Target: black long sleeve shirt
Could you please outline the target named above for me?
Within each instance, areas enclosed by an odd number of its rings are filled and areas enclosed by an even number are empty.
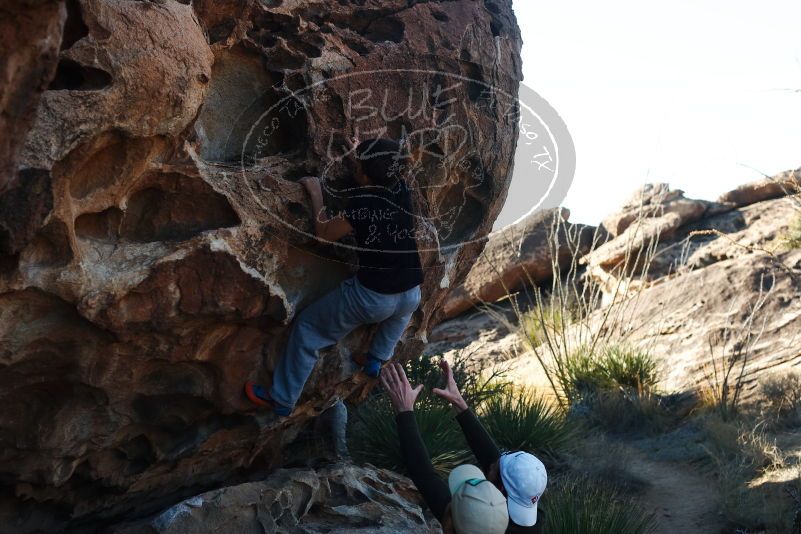
[[[396,420],[401,450],[409,475],[426,503],[438,519],[442,520],[451,497],[447,483],[439,477],[433,467],[418,428],[413,411],[396,414]],[[492,465],[500,459],[501,453],[497,445],[473,412],[469,409],[456,416],[468,444],[479,463],[482,470],[486,473]],[[529,527],[518,526],[510,520],[506,534],[542,534],[545,521],[545,513],[539,509],[537,525]]]

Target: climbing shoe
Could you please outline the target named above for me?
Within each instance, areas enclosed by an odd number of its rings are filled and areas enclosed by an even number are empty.
[[[382,366],[384,362],[383,361],[368,355],[366,362],[363,367],[363,370],[368,377],[373,378],[377,378],[380,374]]]
[[[262,386],[249,381],[245,382],[245,393],[249,400],[258,406],[271,408],[278,416],[285,417],[289,416],[291,412],[291,408],[286,407],[275,402],[270,396],[266,389]]]

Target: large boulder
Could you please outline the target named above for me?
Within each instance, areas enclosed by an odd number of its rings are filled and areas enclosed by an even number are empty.
[[[595,227],[568,223],[569,210],[560,208],[534,212],[521,220],[492,234],[480,257],[476,260],[463,284],[450,291],[443,305],[444,317],[451,318],[482,303],[492,303],[526,286],[531,286],[550,280],[556,271],[568,268],[573,261],[587,253],[598,238]]]
[[[433,517],[410,480],[386,470],[341,463],[318,469],[280,469],[267,480],[225,487],[189,498],[138,524],[114,527],[109,531],[116,534],[210,534],[222,532],[290,534],[300,532],[311,534],[359,533],[364,534],[390,534],[405,532],[436,534],[442,532],[438,522]]]
[[[463,280],[502,206],[510,180],[518,126],[501,99],[516,94],[521,75],[520,36],[509,1],[353,2],[322,0],[302,2],[81,0],[58,4],[17,1],[55,11],[41,18],[17,18],[21,35],[29,24],[60,44],[56,67],[48,69],[53,47],[40,42],[36,58],[33,86],[48,88],[31,101],[31,120],[1,122],[0,138],[16,137],[1,155],[13,155],[16,186],[0,195],[0,430],[0,531],[58,530],[146,514],[255,469],[280,467],[286,448],[314,416],[340,398],[360,399],[374,384],[351,369],[350,353],[364,348],[372,330],[364,327],[324,353],[293,416],[280,422],[252,409],[241,393],[245,379],[269,380],[296,312],[353,274],[354,251],[318,242],[311,235],[311,206],[297,179],[307,174],[323,174],[332,203],[348,169],[338,155],[346,137],[375,135],[428,139],[413,197],[421,215],[419,241],[425,272],[423,301],[395,354],[399,359],[417,356],[448,289]],[[461,144],[439,137],[447,130],[466,136]]]

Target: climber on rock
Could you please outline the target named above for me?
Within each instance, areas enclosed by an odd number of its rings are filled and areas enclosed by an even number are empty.
[[[390,365],[381,376],[381,381],[388,394],[395,411],[400,447],[409,476],[434,514],[443,525],[443,530],[463,534],[497,532],[537,534],[544,531],[545,514],[538,510],[538,504],[547,484],[547,472],[541,461],[531,454],[521,451],[501,453],[496,444],[462,397],[448,364],[444,359],[440,364],[446,384],[444,389],[432,389],[433,393],[449,402],[457,413],[456,418],[474,455],[481,466],[463,465],[451,471],[447,485],[435,472],[421,437],[413,412],[414,404],[423,386],[411,387],[402,366],[395,364]],[[486,482],[503,495],[504,515],[497,512],[497,497],[484,487]],[[469,505],[465,497],[465,492],[469,498]],[[507,521],[503,518],[508,511]]]
[[[342,282],[340,286],[300,312],[291,329],[286,349],[275,370],[271,389],[249,382],[244,386],[248,398],[257,405],[270,407],[280,416],[290,415],[318,359],[318,350],[336,343],[360,325],[379,324],[363,363],[363,371],[372,378],[379,377],[382,365],[392,357],[397,344],[419,304],[421,296],[422,271],[416,241],[410,193],[403,176],[402,149],[398,142],[387,139],[371,139],[357,144],[354,153],[356,161],[355,187],[351,188],[346,209],[331,218],[326,212],[320,181],[317,177],[307,177],[300,180],[308,192],[313,207],[315,235],[321,240],[335,242],[352,233],[355,238],[359,267],[356,275]]]

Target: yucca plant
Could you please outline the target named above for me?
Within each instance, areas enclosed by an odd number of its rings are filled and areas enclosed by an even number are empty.
[[[351,413],[351,427],[348,434],[349,450],[357,462],[368,463],[402,473],[406,472],[405,466],[399,445],[395,416],[388,400],[383,393],[375,396]],[[437,472],[446,477],[454,467],[469,461],[472,457],[451,408],[443,405],[427,404],[417,406],[414,412],[423,441],[429,453],[433,465]]]
[[[521,450],[553,456],[570,449],[577,432],[575,421],[568,421],[562,411],[530,391],[507,388],[505,391],[487,400],[481,407],[479,416],[487,429],[501,448],[507,450]]]
[[[640,395],[650,394],[655,390],[659,380],[658,364],[647,352],[619,345],[611,345],[597,348],[594,352],[585,346],[580,347],[574,352],[566,356],[560,371],[556,376],[563,394],[570,405],[605,391],[615,391],[619,390]]]
[[[659,381],[659,376],[657,363],[647,352],[621,346],[609,346],[603,352],[600,364],[610,381],[620,387],[632,389],[639,392],[650,392],[655,389]]]
[[[556,370],[555,375],[564,398],[569,405],[573,405],[589,397],[594,396],[597,392],[609,390],[615,387],[615,383],[610,378],[603,366],[600,358],[586,346],[582,346],[572,353],[566,355],[560,368]]]
[[[549,257],[551,264],[551,287],[544,287],[529,277],[524,304],[506,287],[516,324],[494,305],[487,305],[486,310],[512,331],[517,331],[540,365],[558,401],[563,408],[568,408],[574,399],[568,397],[576,392],[563,387],[572,379],[571,372],[584,378],[595,378],[584,365],[588,362],[582,357],[597,354],[606,346],[626,343],[644,330],[654,328],[653,321],[643,321],[638,314],[640,299],[651,278],[652,265],[660,246],[660,235],[648,226],[649,219],[660,204],[647,202],[644,196],[640,214],[630,225],[621,240],[622,258],[617,266],[599,273],[600,279],[589,277],[584,267],[585,251],[599,248],[609,236],[600,228],[589,236],[585,227],[567,224],[557,211],[554,215],[549,232]],[[680,255],[683,259],[689,252],[689,241],[684,242]],[[684,297],[677,291],[667,297],[667,301]]]
[[[632,500],[624,497],[614,490],[604,486],[602,482],[584,477],[569,477],[565,476],[553,482],[543,497],[541,505],[546,513],[546,530],[550,534],[650,534],[655,532],[656,527],[653,513],[645,511]]]
[[[410,383],[414,385],[421,384],[425,386],[415,406],[415,415],[421,435],[435,468],[440,474],[447,476],[451,469],[462,463],[474,461],[450,406],[431,393],[431,388],[443,386],[442,372],[439,366],[439,356],[422,356],[406,363],[404,367]],[[349,449],[355,460],[400,472],[406,472],[400,451],[395,418],[388,399],[379,387],[371,398],[350,410]],[[486,364],[473,362],[468,353],[456,353],[451,368],[467,403],[477,409],[488,399],[503,392],[509,385],[500,371],[485,371]]]
[[[457,351],[453,358],[450,366],[461,393],[468,405],[476,407],[489,398],[503,391],[510,383],[505,375],[505,371],[497,367],[488,369],[491,362],[487,360],[479,361],[472,360],[469,352]],[[431,394],[431,389],[443,386],[442,370],[438,367],[442,356],[428,356],[424,355],[408,362],[404,366],[410,383],[414,385],[421,384],[425,386],[418,403],[424,404],[432,402],[437,403],[441,402],[437,397]]]

